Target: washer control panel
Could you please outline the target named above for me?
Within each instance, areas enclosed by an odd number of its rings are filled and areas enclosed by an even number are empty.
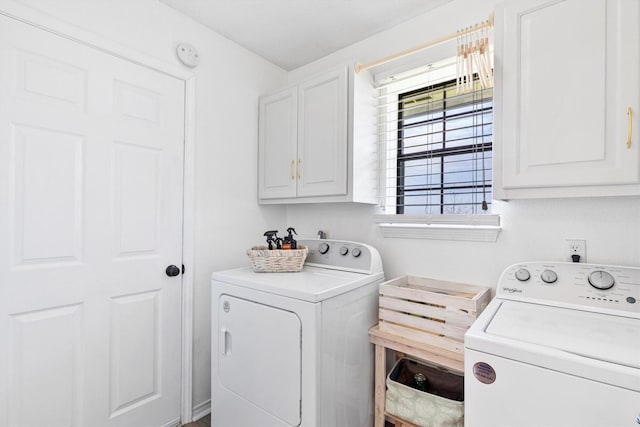
[[[579,263],[562,263],[528,262],[510,266],[505,270],[500,278],[496,292],[497,297],[507,299],[522,300],[559,305],[579,306],[605,312],[610,311],[633,313],[640,315],[640,268]]]

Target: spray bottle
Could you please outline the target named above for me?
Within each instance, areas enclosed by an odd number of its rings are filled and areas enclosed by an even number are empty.
[[[274,248],[274,243],[276,243],[277,235],[278,230],[272,230],[270,231],[266,231],[263,235],[267,237],[266,241],[268,245],[268,250],[273,250]]]
[[[287,229],[288,235],[284,237],[282,248],[285,249],[297,249],[297,241],[294,239],[293,234],[298,234],[292,226]]]

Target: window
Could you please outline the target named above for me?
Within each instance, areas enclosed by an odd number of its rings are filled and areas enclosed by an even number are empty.
[[[492,194],[493,88],[483,89],[477,78],[471,90],[463,92],[456,89],[456,59],[452,58],[398,74],[377,75],[378,97],[378,136],[380,151],[380,203],[382,211],[375,219],[385,237],[420,238],[495,242],[500,230],[500,216],[491,213]]]
[[[477,214],[488,211],[491,200],[492,99],[492,89],[479,89],[458,96],[456,88],[456,80],[454,79],[398,94],[397,114],[397,145],[396,164],[397,172],[395,214]]]

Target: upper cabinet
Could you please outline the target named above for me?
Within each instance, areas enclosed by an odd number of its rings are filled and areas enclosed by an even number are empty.
[[[374,95],[371,82],[367,77],[354,76],[353,71],[343,67],[304,81],[297,85],[260,98],[258,186],[260,203],[305,203],[353,201],[367,203],[377,203],[375,172],[377,163]],[[372,169],[366,172],[365,167]]]
[[[494,100],[496,120],[494,152],[494,196],[499,199],[640,194],[640,129],[638,118],[640,111],[640,30],[640,1],[630,0],[508,0],[496,10],[496,44],[495,57],[496,87]]]

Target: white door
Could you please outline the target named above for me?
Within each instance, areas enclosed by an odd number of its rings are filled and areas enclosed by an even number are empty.
[[[294,87],[260,98],[259,105],[259,171],[259,199],[286,198],[296,197],[296,185],[299,167],[297,161],[297,89]]]
[[[300,319],[295,313],[274,307],[222,294],[218,302],[219,346],[217,370],[222,386],[242,399],[243,406],[250,407],[256,406],[290,426],[299,426],[301,419],[301,363],[302,327]],[[240,425],[247,424],[242,414],[250,411],[239,406],[227,408],[226,412],[231,412]],[[269,425],[269,417],[265,417],[260,425]],[[228,419],[227,414],[219,414],[221,419]]]
[[[0,426],[158,426],[180,420],[180,312],[181,276],[168,277],[164,270],[170,264],[181,265],[182,239],[182,191],[184,82],[14,20],[0,16],[0,244]]]
[[[347,69],[343,68],[323,75],[317,78],[304,82],[299,86],[298,107],[298,154],[299,170],[298,197],[316,196],[347,195],[347,108],[348,104],[347,93]]]

